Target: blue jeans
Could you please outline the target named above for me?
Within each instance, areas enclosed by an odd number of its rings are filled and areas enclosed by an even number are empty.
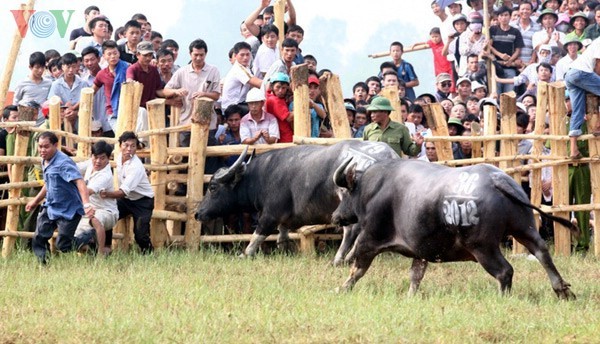
[[[498,95],[499,95],[503,93],[513,91],[514,87],[515,87],[514,84],[507,84],[497,83],[497,91]],[[502,68],[502,73],[504,74],[503,78],[511,79],[514,78],[517,74],[517,70],[512,68]]]
[[[586,91],[600,96],[600,76],[595,73],[590,73],[574,69],[570,69],[565,76],[565,80],[566,86],[569,92],[572,108],[569,136],[573,136],[576,137],[582,135],[581,127],[585,119],[586,101]]]
[[[69,252],[72,248],[75,232],[82,215],[76,214],[73,219],[69,220],[61,218],[54,220],[49,219],[46,207],[43,207],[38,216],[36,230],[32,242],[32,249],[34,253],[42,263],[46,263],[46,258],[48,243],[48,241],[53,235],[55,228],[58,228],[58,236],[56,242],[56,247],[59,252]]]

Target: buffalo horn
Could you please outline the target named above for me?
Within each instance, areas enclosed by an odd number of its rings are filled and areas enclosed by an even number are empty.
[[[247,144],[242,153],[231,167],[228,168],[226,172],[219,176],[215,175],[215,180],[218,181],[226,181],[228,180],[235,175],[236,172],[243,162],[247,154],[248,148]]]
[[[333,178],[334,183],[338,186],[341,187],[347,188],[348,187],[344,171],[345,171],[346,167],[349,165],[353,158],[348,156],[336,170],[334,173]]]

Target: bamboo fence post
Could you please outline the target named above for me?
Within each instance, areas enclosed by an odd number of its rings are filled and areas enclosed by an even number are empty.
[[[483,110],[484,120],[484,136],[496,134],[497,120],[497,108],[493,105],[485,105]],[[483,158],[492,158],[496,156],[496,141],[485,141],[483,144]]]
[[[87,87],[82,89],[81,93],[79,109],[78,122],[78,135],[84,137],[91,137],[91,127],[94,92],[92,88]],[[91,156],[91,143],[87,142],[78,142],[77,147],[77,156],[87,158]]]
[[[600,140],[590,139],[588,142],[590,156],[595,158],[590,164],[590,169],[592,193],[592,198],[595,203],[599,203],[600,197],[600,163],[597,159],[600,155]],[[598,112],[600,100],[598,96],[589,93],[586,98],[586,110],[587,114],[588,128],[596,128],[600,123]],[[594,254],[596,257],[600,257],[600,210],[592,210],[593,220],[593,226],[595,234],[593,240]]]
[[[166,191],[167,171],[152,171],[150,179],[154,192],[154,210],[165,210],[166,202]],[[149,125],[150,129],[163,129],[165,126],[165,100],[158,98],[147,102]],[[150,136],[151,163],[157,165],[164,165],[167,161],[167,139],[166,135],[158,134]],[[151,221],[150,233],[153,246],[158,249],[163,248],[168,239],[165,220],[153,219]]]
[[[548,86],[546,82],[539,82],[537,88],[537,94],[536,115],[534,131],[535,136],[543,134],[545,124],[546,114],[548,110]],[[543,195],[542,192],[542,168],[535,168],[530,173],[530,187],[531,191],[530,200],[533,205],[540,207]],[[543,152],[544,144],[544,139],[533,139],[532,155],[541,156]],[[541,224],[540,215],[535,215],[536,229],[539,230]]]
[[[482,142],[480,141],[475,140],[473,141],[472,142],[472,150],[471,157],[474,158],[481,158],[482,156]],[[471,137],[477,137],[481,136],[482,132],[481,131],[481,127],[479,123],[475,121],[471,123]]]
[[[0,84],[0,106],[4,107],[5,105],[7,96],[16,62],[24,36],[21,35],[21,31],[17,28],[14,33],[11,47],[8,53],[7,61],[3,71],[2,80]],[[35,0],[29,0],[26,6],[24,3],[20,5],[20,9],[25,11],[23,13],[23,18],[25,22],[29,21],[30,17],[34,10]]]
[[[335,138],[350,138],[352,137],[348,118],[344,102],[342,89],[339,76],[331,73],[328,73],[320,78],[321,87],[324,91],[323,93],[329,112],[333,132]]]
[[[433,136],[449,136],[447,121],[443,109],[439,103],[433,103],[423,105],[424,114],[432,132]],[[452,142],[449,140],[445,141],[435,141],[434,143],[438,157],[438,161],[444,161],[453,160]]]
[[[278,39],[279,47],[281,50],[283,40],[285,39],[285,14],[286,0],[277,0],[273,3],[274,17],[274,23],[276,27],[277,27],[279,31],[279,35]]]
[[[500,94],[501,132],[503,134],[507,134],[516,135],[516,129],[517,125],[516,116],[516,96],[514,92]],[[501,140],[500,152],[500,156],[517,156],[517,140],[510,140]],[[508,168],[516,167],[520,165],[519,160],[514,159],[512,160],[506,160],[499,163],[500,168],[504,170]],[[526,253],[526,248],[513,238],[513,254],[517,254]],[[513,179],[521,186],[521,173],[517,171],[512,174]]]
[[[203,97],[194,100],[194,104],[191,122],[191,127],[190,150],[188,166],[187,199],[187,216],[185,236],[185,242],[188,249],[193,250],[198,249],[200,242],[200,233],[201,225],[195,218],[195,213],[198,203],[202,201],[203,195],[205,160],[209,131],[209,127],[213,105],[213,100],[209,98]]]
[[[293,116],[294,136],[310,137],[311,133],[310,103],[308,88],[308,68],[306,64],[300,64],[302,65],[293,66],[290,71],[290,74],[292,81],[294,97],[294,107]]]
[[[389,86],[384,88],[380,91],[380,95],[386,98],[390,101],[391,105],[394,109],[390,114],[390,119],[400,123],[404,123],[404,120],[401,115],[400,106],[400,102],[398,94],[398,86]]]
[[[169,220],[167,223],[167,230],[169,235],[181,235],[181,221],[173,221]],[[180,107],[170,106],[170,122],[171,126],[175,126],[179,124],[180,113],[181,109]],[[169,180],[167,184],[167,188],[172,196],[178,188],[179,184],[175,181],[171,181],[172,175],[179,174],[179,170],[169,171]],[[168,144],[169,148],[174,148],[178,146],[179,138],[179,132],[173,132],[169,134],[169,140]],[[169,156],[170,160],[173,156]],[[172,159],[170,163],[173,163]]]
[[[15,146],[14,157],[26,157],[31,133],[30,131],[17,128],[16,131]],[[20,206],[15,204],[8,205],[7,216],[7,221],[5,229],[11,232],[18,232]],[[23,182],[26,164],[17,162],[11,166],[11,183],[16,183]],[[18,110],[19,121],[28,121],[35,120],[38,115],[38,109],[19,105]],[[5,259],[10,255],[14,247],[16,241],[16,237],[5,237],[3,242],[2,255]],[[9,199],[11,200],[20,198],[22,195],[22,189],[13,189],[9,191]]]
[[[568,119],[566,115],[564,86],[548,85],[550,122],[550,130],[553,135],[567,135],[567,130],[566,123]],[[553,190],[553,206],[559,205],[565,206],[570,204],[569,200],[568,165],[553,166],[552,184]],[[555,245],[555,253],[559,255],[568,256],[571,252],[571,239],[569,230],[555,221],[554,225]],[[560,157],[567,157],[567,141],[551,141],[551,147],[552,155]],[[570,217],[569,211],[555,213],[555,216],[561,217],[568,220]]]
[[[58,131],[61,130],[61,124],[60,113],[61,111],[60,106],[61,100],[59,96],[54,96],[49,99],[49,124],[50,130],[54,130]],[[58,150],[61,150],[62,145],[62,141],[59,135],[58,146]]]

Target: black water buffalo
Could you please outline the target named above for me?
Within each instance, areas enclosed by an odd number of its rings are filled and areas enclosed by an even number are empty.
[[[350,276],[341,287],[347,291],[366,273],[375,256],[384,251],[396,252],[412,259],[409,294],[416,293],[429,262],[478,261],[486,271],[498,280],[501,292],[511,291],[513,268],[503,256],[500,249],[501,240],[509,234],[529,250],[539,261],[547,272],[554,290],[558,297],[567,299],[575,297],[555,267],[544,241],[536,230],[532,209],[538,210],[543,217],[559,222],[578,234],[578,229],[567,220],[546,214],[530,203],[520,186],[501,170],[487,164],[458,168],[454,168],[413,160],[393,160],[375,163],[356,181],[354,167],[349,160],[342,163],[333,175],[336,185],[345,188],[347,193],[333,215],[333,223],[340,224],[358,223],[361,231],[346,259],[354,261]]]
[[[245,251],[245,255],[254,255],[260,245],[268,235],[279,229],[278,244],[288,241],[288,232],[306,225],[331,223],[331,215],[338,205],[341,191],[334,183],[331,177],[338,166],[347,158],[351,157],[357,161],[358,165],[356,169],[359,174],[378,160],[400,158],[386,143],[349,140],[328,147],[316,146],[300,146],[271,151],[257,156],[248,163],[244,163],[245,151],[231,167],[221,169],[214,174],[209,184],[207,193],[199,206],[196,215],[197,220],[206,221],[240,211],[259,211],[258,225],[248,246]],[[336,256],[337,261],[341,261],[353,242],[352,232],[345,227],[343,240]]]

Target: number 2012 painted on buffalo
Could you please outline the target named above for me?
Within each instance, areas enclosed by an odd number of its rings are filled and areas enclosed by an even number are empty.
[[[446,224],[457,226],[466,226],[477,225],[479,221],[477,206],[476,202],[477,198],[471,195],[475,190],[477,185],[476,183],[479,178],[479,174],[471,174],[464,172],[459,175],[458,182],[454,190],[455,194],[446,196],[444,201],[442,210]]]

